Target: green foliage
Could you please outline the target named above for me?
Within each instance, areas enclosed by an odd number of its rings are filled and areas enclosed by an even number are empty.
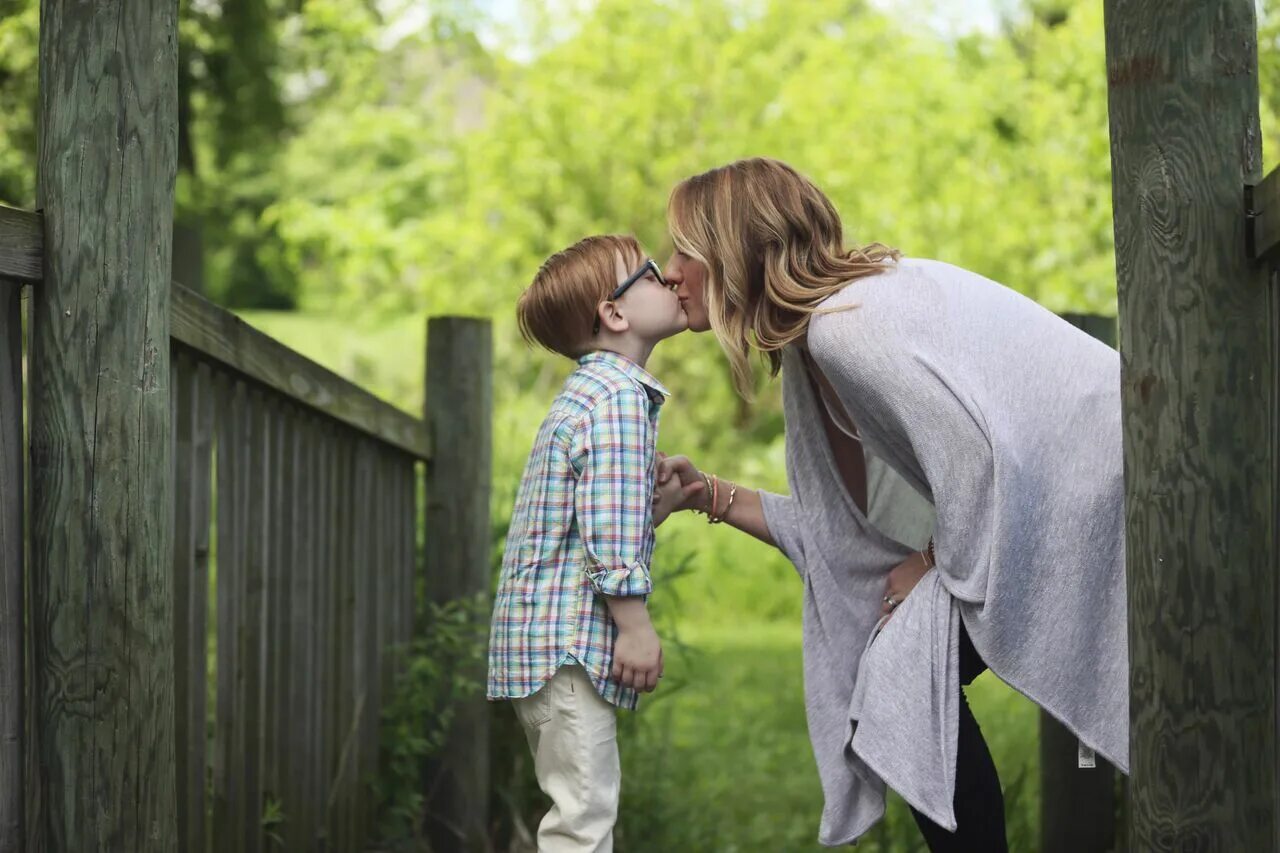
[[[0,203],[31,208],[35,206],[36,113],[37,106],[38,8],[34,0],[0,0]]]
[[[282,849],[286,846],[280,830],[287,821],[287,815],[283,808],[283,803],[279,798],[268,796],[264,804],[263,813],[260,819],[260,824],[263,834],[269,841],[273,849]]]
[[[424,631],[397,654],[393,664],[401,669],[388,702],[384,705],[380,730],[380,773],[373,782],[378,804],[378,832],[383,842],[401,842],[417,838],[424,802],[422,773],[425,759],[439,752],[453,719],[455,703],[481,695],[484,688],[477,675],[483,673],[487,638],[487,612],[481,612],[484,602],[479,600],[425,606]]]

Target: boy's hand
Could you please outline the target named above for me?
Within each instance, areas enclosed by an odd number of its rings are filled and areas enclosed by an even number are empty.
[[[652,626],[646,620],[646,624],[625,629],[620,628],[615,644],[612,676],[622,685],[646,692],[653,692],[662,673],[662,652],[659,638]]]
[[[655,496],[674,485],[679,487],[680,491],[678,495],[673,495],[675,500],[665,514],[695,508],[703,509],[708,501],[705,482],[701,474],[685,456],[670,457],[659,451],[655,489]],[[658,524],[655,511],[655,527]]]

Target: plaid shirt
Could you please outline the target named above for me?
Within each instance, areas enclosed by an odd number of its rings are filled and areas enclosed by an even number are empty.
[[[490,699],[519,698],[534,694],[563,664],[580,663],[602,697],[620,708],[635,709],[638,695],[610,678],[617,631],[602,595],[623,596],[647,595],[652,589],[648,566],[655,545],[651,507],[659,411],[668,391],[639,365],[613,352],[595,351],[581,358],[542,424],[522,478],[508,534],[491,627],[487,694]]]

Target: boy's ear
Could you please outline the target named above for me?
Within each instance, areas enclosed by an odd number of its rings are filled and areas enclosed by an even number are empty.
[[[620,307],[614,302],[605,301],[598,304],[597,309],[601,331],[607,330],[614,333],[621,333],[627,331],[629,327],[628,321],[623,317]]]

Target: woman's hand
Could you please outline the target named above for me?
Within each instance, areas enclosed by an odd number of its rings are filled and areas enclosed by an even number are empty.
[[[665,483],[660,480],[655,484],[653,491],[652,523],[655,528],[661,525],[669,516],[673,512],[681,508],[690,495],[695,495],[704,490],[705,486],[701,480],[685,487],[678,477],[669,477]]]
[[[919,581],[930,569],[925,557],[921,552],[914,552],[911,556],[893,568],[887,576],[884,595],[881,608],[882,615],[890,615],[907,597]]]
[[[677,478],[681,486],[680,499],[671,503],[669,510],[671,512],[696,508],[706,509],[709,495],[705,494],[706,488],[703,476],[686,456],[668,456],[659,451],[657,471],[657,485],[660,489],[671,481],[673,477]]]

